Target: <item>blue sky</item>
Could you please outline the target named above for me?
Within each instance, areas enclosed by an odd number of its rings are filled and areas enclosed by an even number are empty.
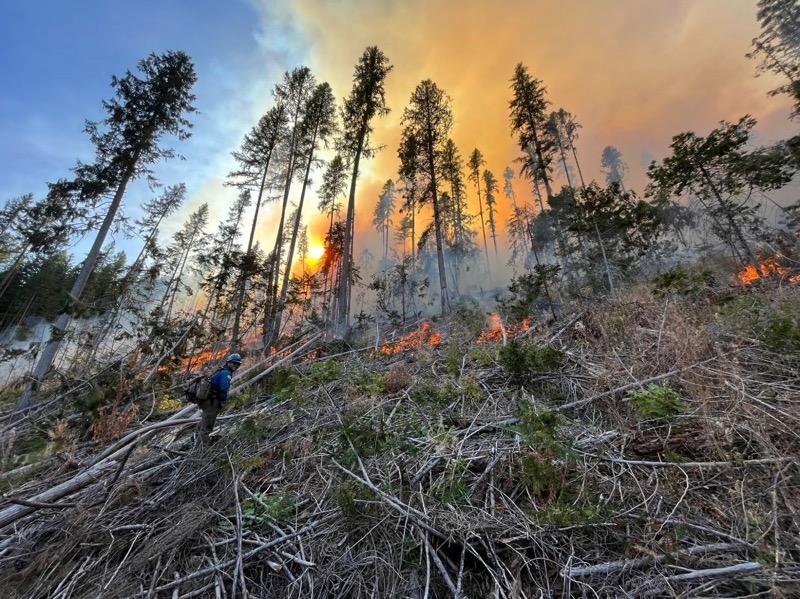
[[[212,174],[220,178],[230,169],[229,154],[271,99],[269,93],[278,72],[302,59],[296,49],[296,35],[285,22],[277,20],[265,28],[258,6],[246,0],[145,0],[136,2],[117,0],[3,0],[0,4],[0,164],[0,202],[29,191],[41,196],[46,190],[46,183],[67,175],[77,159],[92,160],[92,148],[82,131],[84,119],[101,118],[101,99],[111,96],[110,75],[123,73],[148,53],[174,49],[184,50],[193,58],[198,75],[193,135],[190,141],[172,144],[186,159],[157,165],[156,172],[163,184],[186,182],[192,198]],[[135,215],[137,205],[152,194],[142,183],[132,187],[125,201],[126,213]],[[212,215],[220,215],[226,202],[218,195],[234,192],[217,187]],[[117,241],[126,247],[131,242]]]

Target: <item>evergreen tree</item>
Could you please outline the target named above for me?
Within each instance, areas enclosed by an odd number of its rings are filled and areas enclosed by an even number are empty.
[[[444,246],[439,184],[442,176],[444,148],[448,139],[453,121],[449,98],[432,80],[425,80],[416,87],[404,112],[402,120],[403,128],[403,139],[413,135],[416,140],[418,153],[413,158],[417,163],[416,170],[425,181],[425,191],[421,199],[432,203],[440,290],[441,310],[443,315],[449,311],[450,307],[444,259]],[[413,159],[407,155],[406,159]]]
[[[345,101],[342,112],[343,134],[340,145],[341,152],[346,156],[352,167],[349,193],[345,223],[341,272],[339,283],[336,319],[340,334],[349,328],[351,289],[353,278],[353,245],[356,187],[361,159],[371,157],[376,150],[370,146],[373,118],[388,115],[389,109],[386,104],[385,81],[392,67],[384,53],[374,45],[365,49],[355,68],[351,92]]]
[[[567,180],[567,184],[570,188],[574,189],[571,170],[566,157],[567,134],[564,125],[563,116],[567,112],[560,108],[558,111],[551,112],[546,127],[546,132],[548,136],[552,141],[554,145],[554,149],[558,151],[562,171]]]
[[[476,147],[472,152],[467,164],[469,171],[469,178],[475,184],[478,196],[479,214],[483,239],[484,251],[486,261],[487,273],[490,273],[490,265],[487,239],[481,190],[481,168],[485,165],[485,161],[481,152]]]
[[[388,260],[389,248],[389,242],[392,223],[392,216],[395,206],[395,197],[396,191],[394,181],[389,178],[384,185],[375,207],[373,218],[373,224],[381,236],[383,251],[383,260],[385,264]]]
[[[240,150],[232,153],[240,168],[229,174],[229,183],[241,189],[258,189],[256,201],[245,254],[239,265],[239,287],[233,315],[234,319],[230,346],[232,350],[238,347],[240,325],[248,280],[255,269],[254,239],[260,210],[264,198],[270,166],[276,154],[279,145],[286,134],[288,119],[287,105],[280,101],[261,118],[256,126],[245,137]]]
[[[162,194],[143,204],[144,215],[135,222],[138,234],[144,240],[139,253],[120,282],[119,297],[113,308],[105,314],[97,333],[94,351],[96,352],[105,340],[107,336],[118,324],[119,319],[125,314],[138,315],[149,298],[137,288],[148,280],[152,283],[155,278],[153,271],[145,272],[147,260],[158,253],[157,238],[162,221],[178,210],[185,200],[186,185],[182,183],[177,185],[166,187]]]
[[[398,172],[403,185],[402,190],[404,201],[400,212],[405,214],[411,241],[411,266],[415,266],[417,240],[416,229],[416,215],[419,197],[418,176],[418,164],[416,158],[418,151],[417,139],[412,133],[401,139],[398,151],[399,165]]]
[[[490,232],[492,238],[496,256],[498,255],[496,232],[496,226],[495,215],[497,211],[496,206],[497,199],[495,194],[499,191],[498,183],[492,172],[488,170],[484,170],[483,175],[484,185],[486,198],[487,214]]]
[[[624,193],[625,189],[623,182],[623,175],[627,169],[627,167],[622,159],[622,155],[618,149],[609,145],[602,150],[601,161],[601,167],[603,170],[607,184],[618,184]]]
[[[161,301],[157,311],[162,314],[165,322],[170,320],[177,296],[182,290],[191,293],[191,288],[185,283],[184,278],[187,268],[199,254],[200,249],[207,246],[208,242],[205,230],[208,220],[208,205],[204,203],[189,215],[181,229],[175,233],[172,243],[168,249],[168,265],[172,268],[172,273],[163,293]]]
[[[337,129],[335,99],[329,83],[320,83],[312,92],[307,102],[299,129],[298,160],[305,168],[300,197],[294,219],[290,221],[293,225],[281,290],[281,294],[276,307],[276,313],[274,317],[271,342],[277,338],[283,307],[288,291],[298,233],[300,228],[306,190],[310,182],[311,169],[316,160],[315,155],[320,146],[327,147],[329,139],[333,136]]]
[[[788,94],[794,101],[793,119],[800,115],[800,3],[796,0],[759,0],[757,17],[762,29],[760,35],[753,40],[754,51],[747,56],[761,59],[760,70],[772,72],[786,79],[785,83],[770,92],[771,95]]]
[[[442,179],[449,184],[448,202],[442,202],[444,209],[443,213],[445,225],[446,241],[454,266],[455,290],[458,294],[458,281],[466,259],[472,254],[474,249],[473,232],[471,228],[472,216],[467,213],[467,204],[466,187],[463,176],[463,161],[453,139],[448,139],[445,145],[442,158]]]
[[[161,159],[173,157],[174,152],[159,145],[160,138],[167,133],[181,139],[188,139],[190,124],[184,115],[194,111],[191,89],[196,79],[194,67],[188,56],[182,52],[167,52],[161,55],[152,54],[138,64],[142,78],[128,71],[122,78],[111,78],[116,97],[104,102],[106,117],[101,123],[87,123],[86,130],[96,149],[95,163],[89,166],[80,164],[74,169],[79,180],[83,180],[83,194],[99,195],[106,190],[114,190],[113,197],[101,226],[70,293],[70,301],[53,326],[52,335],[40,355],[31,381],[19,401],[18,409],[26,408],[51,366],[70,320],[70,311],[73,303],[79,301],[123,198],[127,185],[132,179],[144,175],[152,176],[149,166]]]
[[[278,313],[278,298],[280,274],[286,237],[284,233],[290,190],[293,179],[303,166],[302,130],[306,110],[309,106],[309,101],[316,86],[315,79],[308,67],[298,67],[284,74],[283,80],[275,86],[274,95],[276,102],[286,105],[291,123],[291,129],[287,147],[287,157],[280,217],[277,227],[273,255],[274,272],[270,273],[271,281],[267,291],[267,309],[264,317],[263,328],[265,348],[271,339]],[[235,349],[239,339],[233,338],[231,348]]]
[[[759,276],[763,276],[754,252],[746,235],[746,231],[757,232],[760,227],[757,206],[748,202],[753,193],[777,189],[787,184],[795,174],[795,167],[789,159],[785,146],[748,150],[751,131],[757,122],[747,115],[735,123],[722,122],[704,138],[690,131],[674,136],[671,146],[672,153],[659,164],[652,163],[648,171],[651,182],[648,195],[665,194],[668,198],[688,192],[698,199],[713,222],[712,230],[723,242],[727,243],[740,263],[753,265]]]
[[[347,180],[347,165],[338,153],[328,164],[322,178],[322,182],[318,194],[319,200],[318,209],[323,213],[327,214],[329,223],[328,232],[332,229],[334,223],[334,219],[339,213],[341,209],[341,204],[337,201],[344,191]]]
[[[523,173],[544,184],[548,201],[553,197],[550,172],[554,147],[552,138],[546,134],[549,118],[546,112],[549,103],[545,98],[545,89],[541,81],[532,77],[524,65],[520,62],[516,67],[511,82],[513,97],[509,104],[512,133],[516,134],[519,147],[527,157],[529,148],[535,158],[535,162],[527,158],[523,164]]]
[[[251,193],[250,189],[244,188],[240,192],[237,198],[229,207],[226,217],[219,223],[217,231],[206,249],[198,253],[198,264],[203,272],[203,279],[202,283],[207,295],[206,305],[200,320],[200,327],[204,324],[213,306],[215,314],[219,309],[223,298],[230,299],[231,285],[238,283],[237,290],[241,287],[237,272],[241,273],[241,261],[243,257],[238,241],[241,234],[241,227],[245,212],[252,203]]]

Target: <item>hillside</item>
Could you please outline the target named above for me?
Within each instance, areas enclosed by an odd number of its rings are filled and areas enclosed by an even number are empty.
[[[260,366],[252,355],[211,446],[194,448],[191,436],[197,418],[191,405],[179,408],[172,395],[133,397],[142,372],[122,361],[69,395],[69,401],[44,402],[33,417],[4,428],[4,504],[0,512],[0,570],[8,597],[307,597],[767,596],[791,596],[798,592],[798,418],[795,404],[800,396],[800,291],[795,283],[759,281],[747,288],[662,282],[633,288],[604,303],[585,302],[556,322],[534,320],[512,327],[469,307],[375,346],[351,348],[310,335]],[[79,410],[92,396],[116,389],[119,401],[87,431]],[[247,386],[266,364],[278,365]]]

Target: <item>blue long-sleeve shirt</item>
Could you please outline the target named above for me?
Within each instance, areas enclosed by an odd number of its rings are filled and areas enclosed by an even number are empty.
[[[233,373],[229,368],[223,367],[211,376],[211,391],[212,397],[218,398],[222,402],[226,401],[231,384],[231,380]]]

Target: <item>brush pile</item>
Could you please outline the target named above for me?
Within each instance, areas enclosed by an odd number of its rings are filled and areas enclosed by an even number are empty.
[[[486,334],[484,314],[464,309],[449,321],[426,323],[409,344],[400,339],[354,351],[306,337],[232,398],[210,447],[193,447],[193,406],[170,411],[162,399],[120,400],[94,432],[81,432],[78,392],[4,431],[4,498],[0,507],[0,575],[6,597],[405,597],[792,596],[800,592],[800,432],[800,296],[797,289],[761,287],[721,294],[685,289],[659,294],[633,290],[605,303],[580,305],[558,322],[503,326],[502,335]]]

